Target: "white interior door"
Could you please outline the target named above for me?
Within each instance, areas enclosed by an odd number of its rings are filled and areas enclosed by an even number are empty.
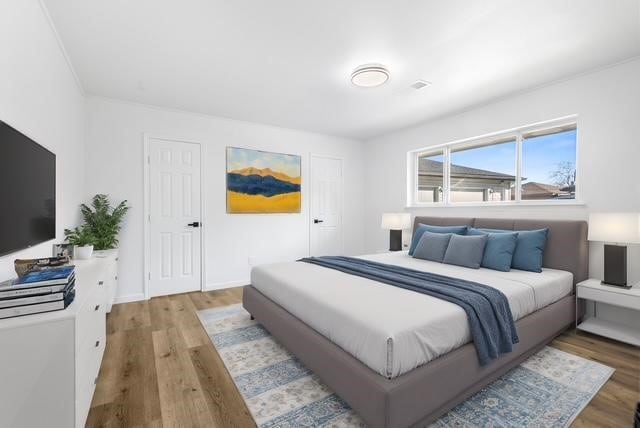
[[[342,172],[342,160],[334,158],[311,155],[311,201],[310,208],[311,212],[310,237],[310,252],[311,256],[330,255],[343,255],[343,242],[342,219],[343,200],[342,187],[343,183]]]
[[[201,202],[200,145],[189,143],[157,139],[149,139],[149,216],[148,220],[149,224],[149,295],[155,296],[201,290]]]

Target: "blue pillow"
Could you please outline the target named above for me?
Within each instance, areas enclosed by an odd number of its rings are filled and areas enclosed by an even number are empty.
[[[413,255],[413,253],[423,233],[427,231],[434,233],[451,233],[461,235],[465,235],[468,228],[467,226],[434,226],[423,224],[419,224],[414,233],[408,255]]]
[[[517,269],[535,272],[542,272],[542,266],[543,258],[548,232],[548,228],[533,230],[524,230],[518,231],[517,244],[513,256],[511,267]],[[482,231],[497,233],[513,233],[514,231],[508,230],[478,229]]]
[[[516,247],[518,232],[510,232],[492,233],[470,227],[466,235],[482,235],[486,234],[488,237],[481,265],[483,267],[495,270],[508,272],[510,270],[514,253]]]
[[[428,231],[424,231],[414,251],[413,256],[415,258],[426,260],[434,261],[442,263],[447,248],[452,235],[451,233],[433,233]]]
[[[443,261],[444,263],[477,269],[480,267],[488,235],[482,234],[475,236],[464,236],[452,234]]]

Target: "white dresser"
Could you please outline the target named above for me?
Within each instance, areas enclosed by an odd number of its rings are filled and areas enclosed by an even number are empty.
[[[72,261],[76,266],[75,301],[66,310],[0,320],[0,427],[84,427],[93,394],[105,347],[106,335],[106,312],[112,302],[117,279],[117,251],[106,251],[87,261]]]

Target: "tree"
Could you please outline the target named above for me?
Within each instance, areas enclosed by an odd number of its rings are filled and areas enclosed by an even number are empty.
[[[554,183],[560,187],[566,186],[570,186],[575,185],[576,177],[576,171],[575,164],[569,161],[557,162],[554,170],[550,171],[549,176]]]

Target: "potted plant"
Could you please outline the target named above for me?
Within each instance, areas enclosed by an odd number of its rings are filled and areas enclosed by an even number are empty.
[[[118,244],[118,234],[121,228],[121,224],[125,215],[129,209],[126,199],[119,203],[116,207],[112,207],[107,195],[101,194],[97,194],[92,198],[91,207],[85,204],[81,204],[81,211],[84,221],[86,227],[94,238],[94,248],[97,250],[105,250],[117,248]]]
[[[66,229],[64,231],[67,242],[74,246],[73,254],[75,259],[87,259],[91,258],[93,252],[95,239],[89,228],[85,225],[71,229]]]

